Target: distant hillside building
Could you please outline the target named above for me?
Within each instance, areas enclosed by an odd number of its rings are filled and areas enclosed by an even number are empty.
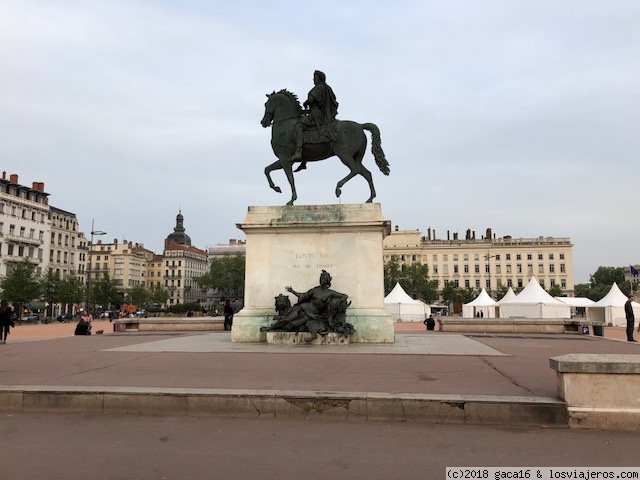
[[[452,235],[447,231],[447,240],[437,239],[435,231],[429,228],[426,236],[422,236],[419,230],[400,230],[396,226],[394,231],[384,239],[383,255],[385,264],[393,258],[403,265],[410,265],[416,263],[429,265],[429,278],[438,280],[438,289],[441,290],[451,282],[458,288],[471,288],[477,290],[484,288],[489,292],[508,286],[519,288],[526,286],[530,277],[535,276],[543,288],[548,289],[558,284],[565,294],[573,294],[574,286],[572,253],[573,245],[569,238],[563,237],[512,238],[511,236],[496,237],[488,227],[484,236],[476,240],[475,231],[467,230],[464,240],[459,238],[457,232]]]

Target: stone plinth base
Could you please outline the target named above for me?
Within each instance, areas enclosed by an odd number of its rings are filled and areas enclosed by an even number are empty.
[[[311,336],[310,332],[291,332],[274,331],[270,332],[266,332],[266,341],[268,344],[283,345],[295,345],[299,344],[306,345],[347,345],[351,342],[349,337],[341,336],[336,333],[332,332],[325,335],[318,335],[317,338],[308,343],[307,341]]]
[[[550,365],[557,373],[557,384],[558,396],[567,403],[570,428],[591,428],[639,431],[640,427],[640,355],[600,354],[568,354],[550,358]]]
[[[579,326],[588,322],[579,320],[559,319],[517,318],[497,318],[485,319],[452,317],[450,318],[442,318],[438,320],[440,331],[453,332],[476,333],[531,333],[550,334],[579,333]],[[590,324],[599,325],[603,323],[589,322]]]
[[[331,289],[347,294],[352,303],[348,309],[346,321],[354,325],[356,332],[351,338],[351,342],[394,343],[394,331],[392,317],[384,308],[383,259],[383,238],[390,233],[390,222],[384,219],[379,204],[355,204],[351,205],[330,205],[249,207],[245,221],[237,226],[246,234],[245,308],[233,317],[232,342],[266,342],[266,334],[260,332],[260,327],[273,324],[275,297],[281,294],[289,295],[292,305],[298,300],[293,294],[287,294],[285,287],[291,285],[297,292],[304,292],[318,285],[321,271],[326,269],[333,277]]]

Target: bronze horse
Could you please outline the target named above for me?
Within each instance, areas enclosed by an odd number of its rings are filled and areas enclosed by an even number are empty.
[[[384,175],[389,175],[389,166],[381,146],[379,127],[371,123],[360,124],[352,121],[337,121],[337,135],[335,141],[328,143],[310,144],[304,143],[301,160],[289,161],[295,150],[294,128],[303,111],[296,95],[284,89],[267,95],[268,99],[265,105],[265,113],[260,125],[266,128],[272,125],[272,149],[279,160],[264,168],[270,187],[278,193],[283,191],[272,182],[271,171],[283,169],[291,186],[292,198],[286,205],[292,205],[297,198],[293,170],[293,163],[318,161],[338,156],[342,163],[350,169],[350,173],[337,183],[335,193],[338,198],[341,194],[341,189],[345,183],[355,176],[360,175],[366,179],[370,188],[370,196],[366,202],[371,203],[376,196],[371,173],[362,163],[366,148],[367,140],[364,129],[372,134],[372,151],[376,163]]]

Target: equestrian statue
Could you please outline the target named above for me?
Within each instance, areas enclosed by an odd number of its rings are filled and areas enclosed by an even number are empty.
[[[364,177],[370,187],[370,197],[365,201],[370,204],[376,196],[371,173],[362,162],[366,150],[367,140],[363,130],[370,131],[372,138],[372,151],[376,163],[383,175],[389,175],[390,169],[381,146],[380,131],[374,123],[361,124],[351,121],[336,120],[338,103],[334,92],[327,83],[324,72],[314,71],[314,87],[309,93],[303,110],[296,95],[284,89],[267,95],[268,99],[265,105],[265,112],[261,122],[262,127],[272,127],[272,148],[278,160],[264,168],[270,187],[278,193],[282,192],[281,188],[275,185],[271,177],[271,171],[283,169],[291,187],[292,196],[287,205],[292,205],[297,198],[297,194],[295,186],[293,164],[300,163],[295,172],[306,169],[307,162],[324,160],[336,155],[349,170],[349,174],[337,183],[335,194],[340,197],[343,185],[356,175]]]

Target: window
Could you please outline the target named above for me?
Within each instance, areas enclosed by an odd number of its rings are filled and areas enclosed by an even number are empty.
[[[475,266],[474,264],[474,273],[480,273],[480,265],[476,264]]]
[[[532,274],[533,272],[533,265],[531,264],[527,264],[527,272],[528,274]]]
[[[453,261],[458,261],[458,256],[459,255],[455,254],[453,256]]]
[[[490,273],[490,265],[488,264],[486,265],[485,266],[485,273]]]
[[[512,281],[511,279],[507,279],[507,285],[508,287],[512,287],[513,286]]]
[[[443,265],[443,274],[448,275],[449,271],[448,273],[448,264],[444,264],[446,265]]]
[[[486,279],[485,282],[485,286],[489,291],[490,289],[490,280]]]
[[[438,273],[438,265],[436,264],[434,264],[432,268],[433,273],[436,274]]]
[[[541,279],[540,281],[540,285],[543,289],[546,288],[545,285],[544,279]]]
[[[527,260],[532,260],[532,254],[527,254]]]
[[[459,280],[455,279],[453,282],[455,287],[458,288],[459,288]]]
[[[507,264],[506,267],[506,272],[507,274],[511,274],[512,272],[512,268],[511,264]]]
[[[565,257],[564,253],[560,253],[559,255],[559,259],[562,260],[566,259],[565,258]]]
[[[522,264],[517,264],[516,269],[516,273],[520,274],[524,273],[522,271]]]
[[[555,285],[555,279],[550,279],[550,286],[552,289]]]
[[[476,289],[480,289],[480,281],[481,280],[477,279],[475,281],[475,287]]]
[[[437,260],[437,254],[434,254],[432,257],[433,262],[436,262]]]
[[[445,254],[443,256],[443,261],[448,261],[448,256],[449,255]]]
[[[549,273],[555,273],[555,266],[554,264],[550,264],[549,267]]]
[[[468,254],[464,254],[463,256],[463,260],[466,261],[470,260],[469,259],[469,255]]]
[[[565,265],[566,264],[562,263],[560,265],[560,272],[562,273],[566,273],[565,270]]]
[[[500,254],[496,254],[495,256],[495,260],[498,261],[500,261]]]
[[[566,289],[566,281],[565,279],[561,279],[561,288]]]
[[[456,263],[453,267],[454,267],[454,274],[455,274],[459,273],[458,266]]]
[[[511,260],[511,254],[506,254],[506,260]]]
[[[548,256],[549,260],[553,260],[554,258],[554,254],[552,253],[551,252]]]
[[[521,255],[519,254],[516,255],[516,260],[521,260]]]
[[[477,261],[479,261],[479,254],[475,254],[474,256],[474,260]]]
[[[470,288],[470,281],[469,279],[465,279],[465,288],[468,288],[466,289]]]
[[[544,272],[544,264],[539,264],[538,267],[538,273],[543,274]]]
[[[518,279],[517,284],[518,284],[518,288],[522,288],[523,286],[523,281],[522,279]]]
[[[501,274],[501,265],[496,265],[496,274]]]
[[[469,273],[469,266],[468,264],[464,264],[464,273]]]
[[[538,260],[543,260],[543,254],[539,253],[541,254],[538,254]]]

